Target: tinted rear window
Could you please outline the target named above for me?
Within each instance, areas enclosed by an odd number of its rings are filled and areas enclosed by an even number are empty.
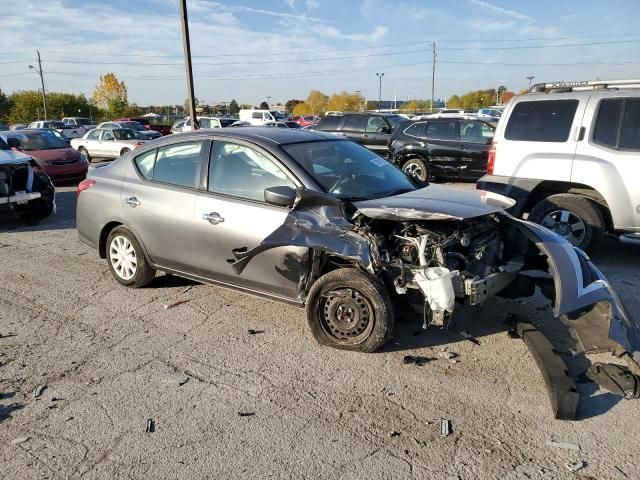
[[[405,134],[414,137],[424,137],[425,135],[425,131],[426,123],[424,122],[418,122],[420,123],[415,123],[407,127],[404,131]]]
[[[623,99],[607,99],[601,101],[597,117],[593,138],[593,142],[607,146],[616,147],[620,120],[620,115],[623,103]]]
[[[336,130],[343,118],[339,116],[326,116],[321,119],[318,125],[318,130]]]
[[[577,108],[578,100],[547,100],[543,101],[524,101],[517,104],[511,114],[505,132],[505,138],[509,140],[522,141],[555,142],[564,142],[568,140],[575,113]]]
[[[349,131],[362,132],[364,131],[366,116],[345,116],[345,122],[341,130]]]
[[[619,145],[620,149],[633,150],[640,150],[640,99],[626,99],[620,134],[620,140]]]

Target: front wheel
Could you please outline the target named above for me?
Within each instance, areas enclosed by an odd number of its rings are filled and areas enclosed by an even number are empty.
[[[126,154],[130,152],[131,150],[127,148],[125,148],[121,150],[120,154],[121,156]]]
[[[111,272],[117,281],[123,285],[137,288],[145,286],[152,281],[155,275],[155,271],[147,261],[140,245],[133,234],[123,226],[112,229],[107,239],[107,261]]]
[[[429,172],[428,167],[426,161],[420,158],[411,158],[406,161],[402,164],[402,169],[406,174],[410,176],[418,179],[422,181],[427,181],[429,177]]]
[[[573,194],[557,194],[546,198],[539,203],[531,210],[528,220],[546,227],[565,238],[575,246],[587,251],[593,251],[604,239],[606,225],[602,213],[596,204],[587,198]]]
[[[91,163],[91,157],[87,149],[83,147],[80,147],[78,150],[81,157],[82,158],[83,158],[88,162],[86,163]]]
[[[320,344],[340,349],[364,352],[373,352],[381,348],[392,336],[394,324],[394,312],[387,292],[383,284],[374,277],[353,268],[342,268],[328,273],[321,277],[313,284],[307,299],[306,310],[308,323],[313,336]]]

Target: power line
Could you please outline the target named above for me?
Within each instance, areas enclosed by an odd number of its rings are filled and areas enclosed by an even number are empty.
[[[601,42],[578,43],[568,44],[540,45],[515,46],[507,47],[485,47],[463,48],[439,48],[440,50],[457,51],[472,51],[481,48],[484,50],[508,50],[531,49],[537,49],[550,48],[586,46],[610,45],[617,44],[640,43],[640,40],[622,40],[624,41]]]

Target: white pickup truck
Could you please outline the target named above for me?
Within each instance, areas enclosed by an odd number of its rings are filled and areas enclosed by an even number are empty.
[[[51,129],[55,130],[59,133],[64,137],[68,139],[75,138],[82,138],[87,131],[84,127],[80,126],[74,126],[66,125],[60,121],[50,120],[52,121],[38,121],[30,123],[28,127],[30,129]]]

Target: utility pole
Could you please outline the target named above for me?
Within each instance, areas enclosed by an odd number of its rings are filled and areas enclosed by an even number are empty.
[[[199,128],[196,112],[194,90],[192,68],[189,33],[186,0],[179,0],[182,29],[183,44],[188,93],[188,103],[190,114],[192,127],[193,131]]]
[[[435,78],[436,58],[437,54],[436,53],[436,44],[434,40],[432,46],[433,47],[432,66],[432,84],[431,99],[431,103],[430,107],[432,112],[434,110],[435,88]]]
[[[37,52],[38,66],[37,68],[29,64],[29,68],[34,70],[39,75],[41,80],[42,94],[43,103],[44,111],[44,121],[48,120],[47,115],[46,95],[45,91],[45,87],[42,68],[41,61],[41,57],[38,49]]]
[[[531,88],[532,80],[536,77],[534,76],[528,76],[526,77],[529,81],[529,88]]]
[[[381,94],[382,82],[382,78],[384,75],[384,73],[376,73],[379,79],[379,91],[378,108],[378,112],[382,111],[381,110]]]

